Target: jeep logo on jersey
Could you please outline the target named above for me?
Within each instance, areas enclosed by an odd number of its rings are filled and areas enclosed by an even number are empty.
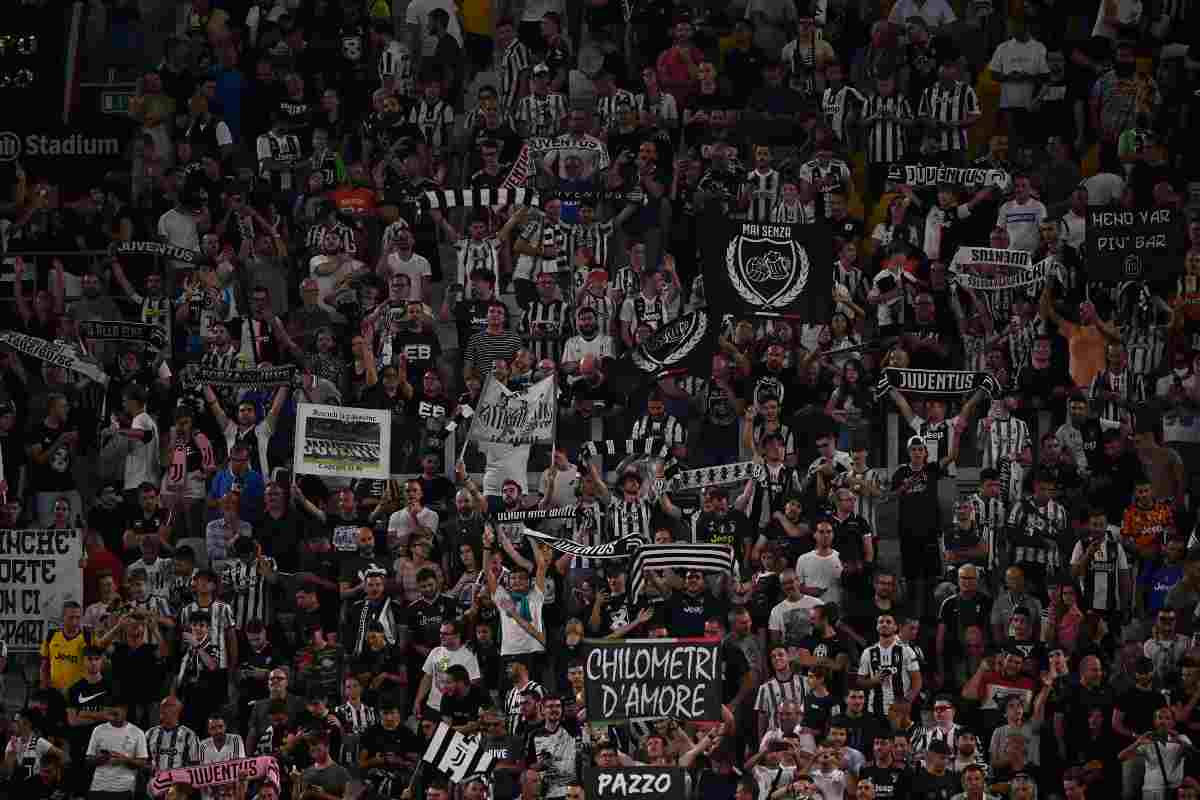
[[[61,137],[38,134],[28,134],[23,137],[11,131],[0,132],[0,162],[10,162],[23,157],[29,158],[39,156],[106,156],[119,157],[121,153],[121,142],[116,138],[103,138],[73,134]]]
[[[704,338],[708,328],[708,314],[701,312],[684,315],[671,323],[660,328],[645,342],[631,352],[631,357],[637,368],[647,373],[655,372],[665,367],[673,366],[688,356]]]
[[[807,285],[810,265],[807,253],[800,244],[792,240],[790,226],[778,225],[743,224],[741,233],[732,237],[726,250],[726,265],[731,285],[746,303],[768,310],[785,308],[802,293]]]

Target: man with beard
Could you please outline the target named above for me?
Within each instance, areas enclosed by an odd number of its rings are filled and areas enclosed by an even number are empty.
[[[724,486],[712,486],[706,489],[711,502],[712,511],[703,511],[692,519],[692,540],[697,543],[718,544],[728,545],[741,566],[744,574],[748,574],[752,566],[751,551],[754,541],[753,530],[745,514],[739,510],[730,510],[728,488]]]
[[[1068,402],[1068,419],[1054,432],[1061,444],[1073,457],[1081,473],[1086,474],[1093,472],[1099,465],[1103,458],[1102,438],[1105,432],[1119,428],[1119,422],[1097,419],[1091,415],[1089,401],[1082,393],[1075,393],[1070,396]]]
[[[947,761],[952,751],[945,741],[939,739],[931,742],[926,752],[924,767],[916,772],[910,783],[907,796],[919,800],[947,800],[957,793],[960,783],[958,776],[947,768]]]
[[[546,789],[545,798],[566,798],[568,784],[574,780],[577,773],[577,766],[579,737],[573,723],[564,724],[562,697],[550,695],[542,698],[542,724],[527,735],[527,761],[542,775]]]
[[[724,619],[728,611],[728,604],[722,599],[711,593],[706,585],[703,573],[694,569],[689,569],[685,574],[685,582],[682,590],[671,595],[664,606],[662,612],[667,628],[674,635],[681,637],[700,637],[705,635],[705,622],[712,619]]]
[[[438,592],[439,579],[436,572],[428,568],[421,568],[416,575],[418,595],[404,612],[403,621],[407,629],[410,651],[408,662],[410,685],[419,685],[425,662],[432,651],[439,646],[441,640],[440,627],[458,616],[453,599]]]
[[[362,655],[365,646],[368,629],[374,623],[381,625],[388,644],[393,645],[402,639],[402,613],[385,594],[387,572],[383,569],[372,565],[364,568],[360,584],[356,584],[355,589],[361,588],[364,598],[347,607],[343,627],[343,638],[349,652],[357,656]]]
[[[414,715],[421,719],[426,699],[429,708],[436,712],[445,712],[444,700],[449,686],[455,682],[456,667],[463,669],[463,682],[479,684],[481,677],[479,664],[473,652],[463,645],[463,624],[456,620],[447,620],[439,626],[440,645],[432,649],[425,659],[422,668],[423,673],[414,704]]]
[[[781,408],[791,411],[795,411],[784,403],[788,398],[788,392],[794,389],[795,380],[788,370],[786,361],[787,355],[786,350],[782,344],[770,344],[767,348],[763,361],[754,367],[750,379],[750,403],[761,407],[765,402],[764,397],[774,397],[779,401]],[[799,399],[793,396],[793,401]],[[794,390],[793,395],[797,394]]]
[[[1046,579],[1056,572],[1061,563],[1060,542],[1071,533],[1066,510],[1053,498],[1057,492],[1057,484],[1054,475],[1040,471],[1034,475],[1032,497],[1024,500],[1013,508],[1009,515],[1007,535],[1009,551],[1009,563],[1021,567],[1034,590],[1044,589]]]
[[[1019,369],[1017,380],[1020,393],[1021,408],[1036,411],[1053,408],[1073,391],[1073,383],[1063,367],[1052,361],[1052,346],[1050,336],[1040,335],[1034,340],[1030,355],[1030,362]],[[1028,425],[1033,423],[1027,418]]]
[[[479,723],[481,709],[491,703],[490,697],[480,686],[478,680],[472,681],[466,667],[456,663],[446,670],[447,678],[438,715],[456,731],[467,734],[476,730]]]
[[[582,306],[576,310],[576,334],[567,339],[563,348],[559,367],[566,376],[568,385],[577,382],[581,362],[586,355],[602,363],[616,357],[616,348],[612,336],[600,330],[596,310],[589,306]],[[657,436],[666,438],[662,432],[638,434],[636,424],[634,438]]]

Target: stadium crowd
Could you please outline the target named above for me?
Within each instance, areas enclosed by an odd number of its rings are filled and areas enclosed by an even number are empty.
[[[74,349],[76,370],[0,344],[0,446],[4,529],[82,529],[84,596],[52,620],[2,733],[1,795],[14,798],[217,798],[584,799],[587,767],[680,766],[698,799],[1200,798],[1200,534],[1200,215],[1180,223],[1182,247],[1141,281],[1090,280],[1087,225],[1095,209],[1200,212],[1200,153],[1187,133],[1200,116],[1200,16],[1187,0],[731,0],[409,0],[188,0],[164,53],[148,53],[128,114],[137,131],[123,171],[78,192],[10,163],[0,233],[13,273],[10,330]],[[708,310],[702,237],[712,217],[830,227],[835,255],[829,318],[724,318],[710,371],[647,382],[616,379],[629,354],[680,315]],[[720,640],[722,721],[589,724],[581,651],[587,638]],[[324,479],[292,473],[299,402],[391,411],[391,480]],[[629,560],[565,553],[497,513],[573,506],[576,514],[527,524],[588,549],[634,534],[649,542],[729,545],[733,571],[648,570],[635,597]],[[553,447],[464,441],[487,380],[518,389],[554,373],[560,390]],[[455,782],[421,759],[441,722],[484,743],[491,768]],[[887,367],[985,373],[998,391],[926,396],[887,383]],[[277,758],[278,780],[248,768],[237,781],[202,789],[160,778],[178,768],[257,756]],[[1028,252],[1040,278],[995,291],[984,284],[1007,268],[958,258],[969,247]],[[757,462],[749,481],[670,492],[665,469]],[[973,167],[1009,176],[1005,182],[901,183],[902,165]],[[116,320],[162,326],[144,342],[84,334]],[[112,35],[139,29],[138,3],[108,2]],[[585,442],[664,441],[651,459]],[[26,653],[0,649],[13,701]],[[81,261],[38,254],[96,250],[113,255]],[[202,375],[260,375],[261,381],[204,382]],[[165,259],[128,244],[170,244]]]

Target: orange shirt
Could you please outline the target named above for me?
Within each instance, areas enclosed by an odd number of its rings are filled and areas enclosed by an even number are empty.
[[[1174,527],[1173,507],[1169,504],[1158,500],[1151,509],[1145,510],[1134,504],[1126,509],[1123,518],[1121,532],[1123,537],[1132,540],[1140,550],[1164,546],[1167,529]]]
[[[1097,325],[1081,325],[1064,320],[1060,324],[1060,330],[1068,341],[1069,353],[1069,370],[1076,387],[1087,387],[1105,367],[1105,351],[1107,340]]]

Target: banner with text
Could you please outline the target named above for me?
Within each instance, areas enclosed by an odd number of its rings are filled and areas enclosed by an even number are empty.
[[[631,798],[653,798],[657,800],[684,800],[686,795],[683,769],[675,767],[637,766],[629,767],[595,768],[585,770],[586,797],[590,800],[627,800]]]
[[[833,246],[830,226],[823,225],[797,225],[732,221],[711,211],[704,217],[703,240],[705,288],[713,318],[723,320],[728,313],[737,318],[750,315],[792,317],[805,321],[827,320],[832,309]]]
[[[307,474],[330,477],[390,479],[391,420],[389,411],[303,403],[297,407],[297,419],[294,446],[294,470],[296,474]]]
[[[999,394],[1000,388],[995,378],[988,373],[968,371],[897,368],[886,368],[876,387],[877,398],[885,395],[893,388],[905,393],[944,396],[959,396],[972,394],[980,388],[993,398]]]
[[[57,625],[61,619],[63,604],[68,601],[83,602],[81,559],[84,551],[81,531],[73,529],[0,529],[0,638],[13,652],[36,652],[52,625]]]
[[[1084,259],[1087,281],[1158,280],[1183,272],[1186,247],[1184,227],[1181,216],[1172,208],[1124,210],[1091,210],[1088,214]]]
[[[945,184],[973,188],[996,188],[1005,192],[1012,183],[1011,175],[1005,170],[994,168],[957,167],[942,165],[893,165],[889,167],[887,179],[891,182],[926,188],[932,188]]]
[[[712,721],[721,719],[721,690],[723,679],[719,642],[678,639],[628,639],[624,640],[586,640],[584,649],[585,693],[589,722],[669,718],[685,721]]]
[[[548,444],[553,442],[557,409],[557,383],[553,376],[542,379],[519,391],[510,389],[489,376],[476,406],[469,438],[476,441],[512,444]]]

